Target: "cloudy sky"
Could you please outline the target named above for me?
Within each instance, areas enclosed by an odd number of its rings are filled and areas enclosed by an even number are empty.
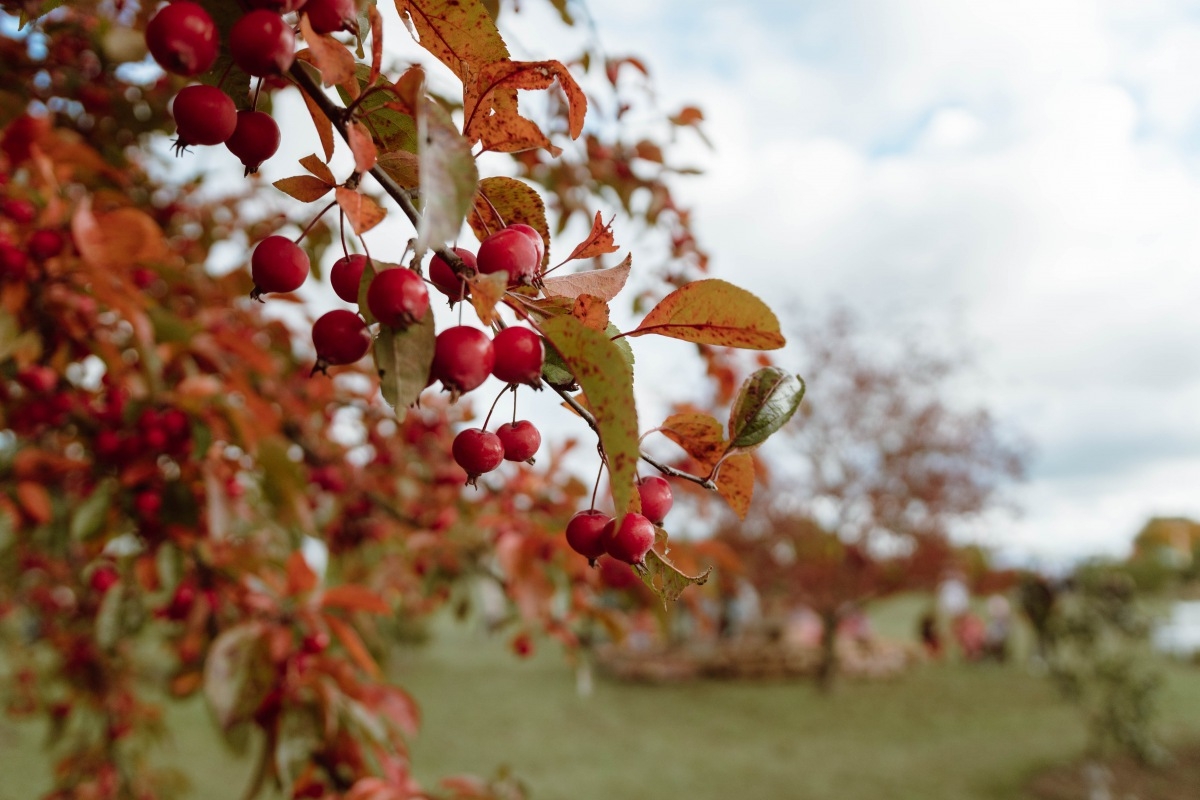
[[[1037,451],[1029,483],[1018,494],[1023,516],[999,523],[988,539],[1009,552],[1046,560],[1122,550],[1149,514],[1200,514],[1200,162],[1200,18],[1193,5],[1169,0],[966,3],[956,0],[840,0],[721,3],[702,0],[608,0],[592,5],[602,42],[611,54],[637,53],[649,63],[664,108],[693,102],[704,107],[715,152],[700,156],[707,174],[680,187],[698,214],[698,231],[715,256],[714,271],[773,298],[785,290],[812,308],[840,298],[886,325],[920,324],[966,341],[979,361],[969,392],[1034,441]]]
[[[977,356],[963,399],[985,404],[1037,446],[1029,482],[1017,494],[1021,517],[996,519],[983,538],[1011,557],[1050,564],[1092,553],[1122,553],[1147,516],[1200,513],[1200,183],[1200,15],[1188,3],[1165,0],[963,2],[959,0],[765,0],[735,4],[703,0],[606,0],[590,4],[599,38],[609,55],[637,54],[649,65],[662,108],[701,105],[713,151],[694,141],[684,151],[706,174],[679,184],[679,194],[695,211],[699,236],[714,255],[713,271],[772,299],[777,308],[787,297],[817,311],[834,300],[850,304],[884,330],[918,326]],[[565,57],[561,26],[537,23],[543,5],[528,1],[510,40],[516,58]],[[295,173],[294,158],[314,149],[306,139],[268,164],[268,178]],[[407,36],[388,7],[388,51]],[[371,237],[404,237],[383,227]],[[337,303],[329,291],[317,303]]]

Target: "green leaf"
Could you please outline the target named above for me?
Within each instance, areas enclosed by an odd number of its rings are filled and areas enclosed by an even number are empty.
[[[90,495],[77,506],[71,516],[69,528],[70,536],[76,541],[89,539],[99,533],[104,529],[116,486],[115,480],[110,478],[99,483]]]
[[[652,333],[696,343],[762,350],[777,349],[785,344],[777,317],[761,300],[751,293],[724,280],[706,279],[684,285],[667,296],[655,306],[629,336],[639,336]]]
[[[577,386],[574,376],[571,372],[562,358],[553,347],[546,348],[542,371],[542,378],[553,387],[567,389],[572,389]]]
[[[635,357],[631,346],[625,338],[615,339],[620,333],[619,329],[614,324],[610,323],[607,327],[606,334],[613,342],[624,358],[626,362],[632,369],[635,364]]]
[[[689,576],[683,573],[656,551],[650,549],[645,556],[644,564],[635,567],[635,571],[646,586],[662,600],[665,608],[667,603],[676,601],[688,586],[705,584],[711,572],[711,566],[698,576]]]
[[[217,637],[210,649],[204,670],[204,693],[221,728],[226,731],[236,723],[250,718],[274,685],[275,672],[267,649],[264,624],[256,620],[239,624],[226,630]]]
[[[416,122],[413,117],[386,105],[394,99],[388,91],[377,91],[368,95],[358,103],[356,117],[366,126],[378,148],[380,157],[397,152],[417,153],[419,141]],[[359,63],[356,67],[356,78],[364,89],[370,76],[370,66]],[[343,104],[348,105],[353,101],[344,88],[338,86],[338,92]],[[405,183],[403,188],[414,188],[411,184]]]
[[[744,381],[731,410],[729,424],[731,447],[746,448],[760,444],[777,431],[789,420],[798,408],[805,392],[805,385],[802,379],[777,367],[768,367],[759,370]]]
[[[125,600],[125,595],[122,584],[119,582],[109,588],[102,599],[96,614],[94,632],[97,644],[104,650],[110,650],[122,637],[122,613]]]
[[[633,392],[633,370],[621,348],[604,333],[586,327],[573,317],[563,316],[545,320],[541,325],[543,332],[584,391],[599,428],[600,443],[607,458],[612,494],[617,515],[639,510],[640,506],[634,484],[639,453],[637,412]]]
[[[398,266],[387,262],[377,262],[369,257],[364,265],[358,292],[358,300],[359,312],[368,326],[375,324],[377,320],[370,311],[367,301],[368,290],[377,273],[375,263],[379,264],[380,269],[394,268]]]
[[[383,397],[392,407],[400,420],[404,418],[407,407],[413,404],[427,385],[433,358],[436,337],[434,315],[430,310],[421,321],[401,331],[383,326],[374,344],[374,357],[380,380]]]
[[[468,142],[461,134],[445,109],[428,98],[422,98],[418,113],[418,130],[421,146],[418,152],[420,189],[423,202],[422,215],[418,233],[418,250],[441,246],[457,237],[471,205],[479,179],[478,170]]]

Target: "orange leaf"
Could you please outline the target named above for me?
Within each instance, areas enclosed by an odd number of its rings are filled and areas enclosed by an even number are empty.
[[[588,294],[607,301],[614,299],[625,285],[631,268],[631,256],[627,256],[620,264],[614,267],[546,278],[543,282],[544,293],[549,297],[576,297],[583,294]]]
[[[592,258],[601,255],[614,252],[618,249],[614,242],[611,227],[614,217],[607,224],[603,223],[601,213],[597,210],[592,229],[587,239],[578,245],[566,259],[568,261],[578,259]]]
[[[485,65],[508,58],[509,52],[484,4],[480,2],[456,2],[452,0],[396,0],[395,4],[400,17],[419,40],[420,45],[446,65],[464,84]]]
[[[377,151],[374,141],[364,125],[359,122],[353,122],[348,127],[348,142],[355,159],[356,170],[361,173],[369,172],[374,166],[377,158]]]
[[[483,325],[491,325],[497,317],[495,307],[504,296],[507,290],[508,273],[500,272],[488,274],[477,273],[468,279],[469,295],[470,300]]]
[[[294,551],[289,557],[286,564],[286,571],[287,583],[286,594],[292,597],[312,591],[317,586],[317,577],[300,551]]]
[[[331,159],[334,152],[334,138],[332,122],[325,114],[313,99],[305,92],[301,92],[302,97],[313,121],[327,162]]]
[[[72,219],[72,231],[75,244],[86,262],[95,268],[126,270],[133,265],[163,260],[169,253],[165,238],[156,222],[146,213],[134,208],[122,208],[94,215],[86,201],[76,211]]]
[[[487,64],[477,75],[474,87],[469,87],[464,80],[464,135],[471,141],[484,138],[484,127],[518,114],[511,90],[547,90],[557,80],[566,94],[568,105],[568,131],[572,139],[579,138],[588,106],[586,96],[562,63],[557,61],[520,62],[506,59]],[[510,91],[497,96],[497,92],[503,89]]]
[[[601,298],[588,294],[582,294],[577,297],[571,314],[586,326],[599,331],[605,331],[609,323],[609,308],[606,301]]]
[[[380,74],[383,51],[383,21],[376,5],[370,4],[368,11],[372,44],[372,54],[371,67],[367,83],[369,85],[373,84]]]
[[[544,203],[537,191],[522,181],[506,177],[490,177],[479,181],[467,221],[480,242],[489,235],[508,225],[521,223],[529,225],[539,232],[543,240],[547,259],[550,252],[550,239]]]
[[[686,284],[670,294],[648,313],[639,326],[626,335],[637,336],[653,333],[696,343],[764,350],[782,347],[785,341],[774,313],[755,295],[728,282],[718,279],[707,279]]]
[[[753,456],[747,452],[731,456],[721,463],[716,481],[718,494],[724,499],[741,519],[745,518],[752,499],[754,487],[754,467]]]
[[[51,498],[47,490],[42,484],[31,481],[19,481],[16,488],[16,497],[22,509],[31,520],[38,524],[45,524],[50,522],[53,518]]]
[[[336,197],[338,203],[357,234],[362,234],[374,227],[385,218],[386,212],[374,199],[357,191],[339,186],[336,190]]]
[[[673,414],[658,427],[662,433],[681,447],[694,459],[710,469],[718,462],[727,449],[723,424],[708,414],[688,412]]]
[[[364,611],[380,614],[390,613],[391,608],[378,594],[364,587],[352,584],[345,584],[328,588],[324,592],[321,603],[323,608],[340,608],[352,611]]]
[[[315,154],[311,154],[299,160],[299,164],[319,179],[332,186],[336,185],[337,181],[326,163],[322,162]]]
[[[691,126],[696,124],[704,119],[702,111],[698,108],[689,106],[682,109],[675,115],[669,118],[669,121],[676,126]]]
[[[346,650],[348,654],[363,671],[373,678],[379,678],[380,672],[378,665],[372,657],[356,631],[347,622],[329,614],[321,614],[322,617],[334,635]]]
[[[310,25],[307,13],[300,16],[300,31],[309,48],[313,62],[319,71],[324,85],[331,86],[342,84],[354,77],[355,71],[355,58],[348,48],[328,34],[316,34]]]
[[[302,202],[312,202],[318,200],[334,187],[330,184],[316,177],[304,175],[280,179],[274,182],[274,186],[290,196]]]

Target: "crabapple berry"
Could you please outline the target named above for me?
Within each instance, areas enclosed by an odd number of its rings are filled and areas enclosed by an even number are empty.
[[[468,474],[467,484],[473,486],[480,475],[494,470],[504,461],[504,447],[499,437],[494,433],[477,428],[469,428],[459,433],[455,438],[452,445],[453,458]]]
[[[177,128],[177,140],[175,146],[178,152],[191,145],[215,145],[224,143],[232,136],[237,126],[238,114],[233,100],[217,87],[203,84],[196,84],[182,88],[173,100],[172,112]]]
[[[455,395],[473,390],[483,383],[491,372],[495,356],[492,342],[483,331],[467,326],[454,326],[443,331],[436,336],[434,356],[431,369],[434,378],[442,381],[443,385]]]
[[[205,9],[196,3],[180,0],[163,7],[148,23],[145,32],[146,44],[155,60],[167,71],[189,77],[203,73],[213,66],[217,57],[220,43],[215,23]]]
[[[545,243],[541,235],[536,229],[529,225],[522,223],[516,223],[508,226],[508,229],[517,230],[527,235],[533,243],[537,254],[537,260],[538,270],[540,271],[545,255]]]
[[[39,229],[31,234],[27,243],[27,247],[29,254],[38,260],[43,261],[58,255],[62,251],[64,244],[63,236],[59,231],[48,229]]]
[[[90,577],[90,584],[93,590],[99,594],[103,595],[114,585],[119,581],[119,574],[115,568],[107,563],[96,568],[92,573]]]
[[[359,290],[364,270],[368,260],[366,256],[361,254],[353,254],[337,260],[331,268],[330,279],[335,293],[342,299],[350,303],[357,303],[359,298]]]
[[[261,241],[257,246],[252,256],[251,263],[252,275],[255,285],[250,297],[257,299],[263,294],[292,292],[299,288],[304,282],[310,270],[310,264],[308,256],[300,246],[284,236],[274,235]]]
[[[380,271],[371,282],[367,291],[367,305],[372,315],[382,323],[391,328],[404,329],[424,318],[429,309],[429,297],[424,281],[414,270],[403,267],[398,267]]]
[[[315,370],[323,371],[326,366],[351,364],[362,358],[371,346],[372,338],[363,319],[356,313],[343,309],[336,309],[323,315],[314,323],[312,333],[314,346],[318,357],[318,362]]]
[[[540,272],[540,263],[536,249],[530,237],[520,230],[510,227],[490,235],[482,242],[477,255],[478,269],[485,274],[501,272],[507,273],[509,286],[529,285]]]
[[[457,301],[468,296],[469,291],[465,283],[465,276],[455,272],[445,260],[435,254],[431,260],[429,268],[429,278],[436,288],[448,297],[452,304]],[[478,269],[475,254],[464,248],[454,248],[453,252],[457,254],[464,263],[468,274],[474,274]]]
[[[666,479],[660,476],[654,475],[640,479],[637,484],[643,514],[655,525],[660,525],[673,505],[673,497],[670,485]]]
[[[605,551],[614,558],[631,565],[643,563],[646,554],[654,544],[655,530],[653,523],[642,514],[628,512],[622,519],[618,530],[615,519],[605,525],[603,536]]]
[[[314,32],[318,34],[327,34],[341,31],[345,31],[353,33],[357,31],[357,22],[358,8],[355,0],[308,0],[305,6],[304,11]]]
[[[505,383],[518,383],[540,388],[542,368],[544,359],[544,346],[540,336],[527,328],[517,327],[510,327],[498,332],[493,341],[495,353],[495,362],[491,373]]]
[[[292,66],[295,54],[295,33],[279,14],[263,9],[249,12],[235,23],[230,31],[229,45],[233,61],[251,76],[264,77],[282,74]]]
[[[244,110],[237,112],[235,129],[232,135],[226,140],[225,145],[245,166],[247,175],[256,173],[261,164],[275,154],[279,147],[281,139],[280,129],[272,117],[265,112]]]
[[[611,517],[595,509],[588,509],[577,513],[570,519],[566,527],[566,536],[569,546],[576,552],[588,559],[590,564],[594,566],[597,559],[606,552],[604,541],[605,527],[613,521]]]
[[[528,420],[521,420],[514,423],[506,423],[500,426],[496,432],[503,445],[505,460],[517,462],[523,461],[531,462],[541,444],[541,436],[536,426]]]

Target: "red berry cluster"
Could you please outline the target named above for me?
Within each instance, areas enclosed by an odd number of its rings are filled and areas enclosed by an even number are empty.
[[[193,83],[179,91],[173,101],[172,111],[177,127],[176,149],[181,152],[192,145],[207,146],[223,144],[244,164],[247,175],[256,172],[259,166],[277,151],[280,143],[280,130],[271,115],[255,110],[237,110],[234,100],[217,86]],[[187,0],[178,0],[161,9],[147,25],[145,38],[152,56],[167,71],[187,77],[203,74],[213,67],[221,48],[220,37],[215,23],[202,6]],[[262,6],[243,15],[230,30],[228,48],[233,62],[250,75],[265,79],[280,76],[291,67],[295,56],[295,35],[292,28],[277,11]],[[294,5],[286,3],[257,3],[261,6],[270,5],[294,11]],[[336,5],[330,0],[315,0],[310,5],[321,7]]]
[[[655,528],[662,523],[674,503],[669,483],[661,476],[650,476],[639,481],[637,486],[643,512],[625,514],[618,529],[616,519],[593,508],[579,512],[567,523],[566,536],[569,545],[595,565],[597,559],[606,553],[617,560],[630,564],[641,564],[655,542]]]

